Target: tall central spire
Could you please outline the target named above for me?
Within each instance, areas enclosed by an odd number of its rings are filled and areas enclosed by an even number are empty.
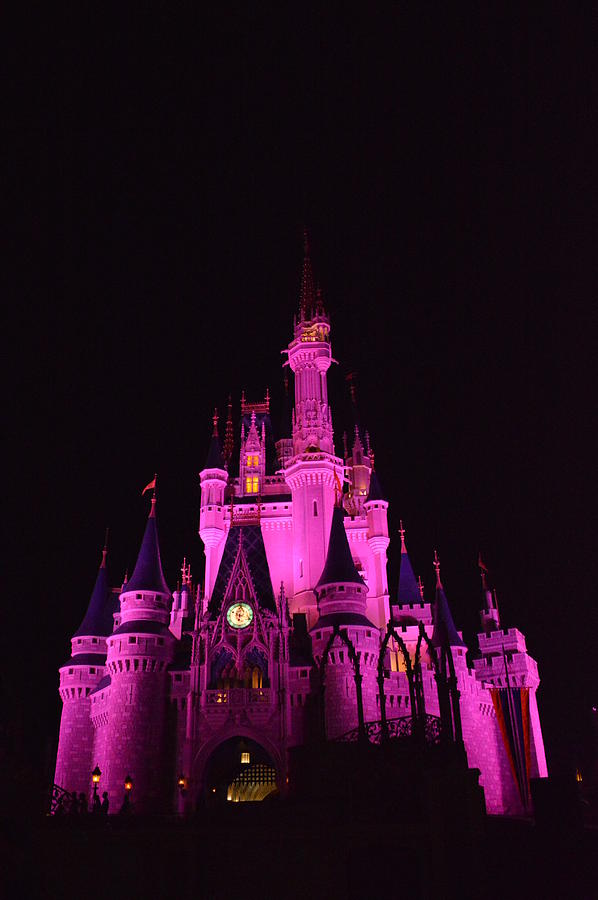
[[[307,229],[304,229],[303,238],[303,249],[304,253],[302,275],[300,294],[300,319],[304,320],[311,317],[311,313],[314,309],[316,305],[315,285],[311,260],[309,238]]]

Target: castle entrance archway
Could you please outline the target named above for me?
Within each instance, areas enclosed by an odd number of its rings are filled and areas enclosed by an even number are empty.
[[[211,802],[237,802],[260,801],[277,791],[277,773],[273,759],[263,746],[256,741],[244,736],[235,736],[224,741],[215,748],[206,764],[204,778],[206,801]]]

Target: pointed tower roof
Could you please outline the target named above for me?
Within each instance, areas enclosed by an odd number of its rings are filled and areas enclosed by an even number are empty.
[[[353,561],[344,525],[344,510],[339,506],[335,506],[333,513],[329,543],[325,566],[316,588],[329,584],[342,583],[356,583],[362,585],[363,581],[358,572]]]
[[[127,592],[144,590],[157,592],[170,595],[170,590],[165,580],[161,563],[156,516],[156,499],[154,495],[151,502],[151,508],[134,571],[126,587]]]
[[[399,532],[401,537],[401,552],[400,569],[398,591],[398,605],[406,605],[421,604],[422,600],[419,586],[417,581],[407,552],[405,540],[405,530],[401,519]]]
[[[102,559],[86,613],[79,627],[72,637],[91,636],[108,636],[113,630],[113,612],[114,606],[109,584],[106,561],[107,557],[107,546],[105,545],[102,554]]]
[[[225,465],[222,450],[218,433],[218,412],[215,408],[213,418],[213,430],[205,466],[206,469],[218,469],[225,470]]]
[[[260,606],[273,612],[277,610],[264,543],[260,525],[242,525],[229,528],[213,591],[208,606],[209,614],[215,617],[220,611],[238,557],[241,552],[251,577],[252,586]]]
[[[366,502],[373,501],[385,500],[382,488],[376,472],[373,468],[370,475],[370,480],[368,496]]]
[[[436,590],[433,621],[434,624],[432,638],[432,643],[434,647],[451,647],[455,646],[466,647],[465,643],[460,637],[455,626],[447,599],[445,595],[442,583],[440,577],[440,565],[438,556],[435,550],[434,565],[436,572]]]

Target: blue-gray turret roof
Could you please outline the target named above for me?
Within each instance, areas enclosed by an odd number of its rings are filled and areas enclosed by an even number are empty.
[[[336,505],[333,512],[329,544],[325,565],[316,588],[329,584],[340,583],[349,583],[364,584],[356,568],[352,557],[344,525],[344,510]]]
[[[438,579],[436,587],[436,591],[433,620],[434,624],[432,639],[432,643],[434,647],[451,647],[455,646],[466,647],[465,643],[459,635],[457,631],[443,587]]]
[[[370,475],[369,493],[368,494],[367,501],[384,500],[385,498],[381,487],[380,482],[375,470],[373,468]]]
[[[418,584],[407,552],[403,544],[400,561],[400,569],[398,591],[398,605],[404,605],[421,604],[422,600]]]
[[[239,551],[239,543],[242,539],[242,550],[250,572],[254,590],[260,606],[272,612],[276,612],[276,605],[264,543],[260,524],[248,524],[231,527],[228,533],[213,591],[208,606],[209,613],[214,616],[219,613]]]
[[[207,469],[217,469],[226,470],[219,437],[217,434],[213,434],[211,438],[207,457],[205,467]]]
[[[106,551],[104,549],[101,563],[86,613],[79,627],[72,637],[91,636],[105,636],[111,633],[113,628],[113,617],[114,605],[108,580],[106,561]]]
[[[156,517],[156,501],[153,497],[151,508],[134,571],[126,586],[126,591],[153,591],[170,595],[170,590],[165,580],[161,564]]]

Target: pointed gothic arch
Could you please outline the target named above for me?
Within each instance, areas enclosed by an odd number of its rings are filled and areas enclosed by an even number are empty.
[[[326,729],[325,702],[325,691],[326,671],[330,651],[337,636],[347,648],[348,655],[353,667],[354,677],[356,689],[359,739],[367,740],[365,728],[362,688],[362,676],[359,663],[359,658],[352,642],[348,636],[346,628],[342,630],[339,623],[335,623],[330,637],[326,645],[319,667],[319,674],[320,690],[319,694],[320,706],[321,735],[323,740],[327,740]]]
[[[380,715],[383,740],[388,738],[388,727],[386,713],[386,700],[384,688],[384,659],[390,638],[394,637],[403,657],[408,682],[412,721],[415,728],[419,711],[417,704],[413,668],[408,650],[403,640],[397,632],[392,621],[388,621],[386,632],[381,645],[378,658],[377,677],[380,701]]]

